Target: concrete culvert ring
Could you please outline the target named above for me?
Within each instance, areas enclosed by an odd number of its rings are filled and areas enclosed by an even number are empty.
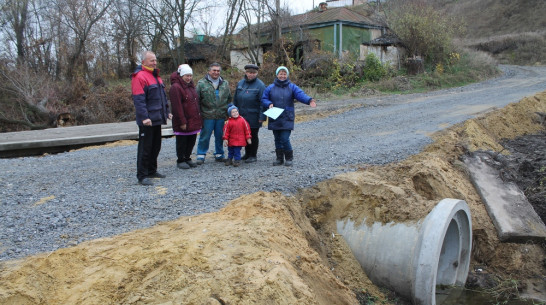
[[[420,229],[420,245],[418,246],[417,261],[415,265],[415,287],[412,298],[415,304],[436,304],[436,285],[457,286],[464,285],[469,272],[471,245],[471,222],[470,211],[465,201],[453,199],[444,199],[438,203],[434,209],[427,215]]]
[[[469,272],[471,245],[471,224],[470,211],[465,201],[454,199],[444,199],[438,203],[432,211],[422,220],[412,223],[391,223],[387,224],[375,223],[371,226],[362,225],[356,228],[353,221],[338,221],[337,226],[339,233],[344,237],[356,258],[374,284],[386,287],[411,300],[417,305],[436,305],[436,285],[459,286],[464,285]]]

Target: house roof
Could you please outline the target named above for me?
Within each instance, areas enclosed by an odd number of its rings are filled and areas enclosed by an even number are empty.
[[[373,26],[382,26],[379,23],[366,16],[346,7],[339,7],[335,8],[331,8],[323,11],[313,11],[298,15],[292,16],[289,25],[290,27],[295,26],[306,26],[313,27],[311,26],[327,23],[338,22],[340,21],[358,24],[363,24]]]
[[[375,46],[385,46],[398,45],[402,45],[402,43],[400,39],[395,35],[391,33],[387,33],[379,37],[368,42],[363,42],[362,44],[366,45]]]
[[[376,12],[367,11],[367,5],[357,5],[359,6],[329,8],[323,11],[315,10],[300,14],[282,18],[281,24],[283,33],[289,32],[296,28],[305,28],[309,29],[318,28],[325,26],[329,26],[335,23],[342,22],[346,25],[368,28],[384,28],[386,26],[380,19]],[[262,34],[269,33],[273,30],[273,24],[270,20],[260,25]],[[235,48],[239,47],[242,49],[246,48],[243,43],[243,39],[235,39]],[[248,26],[239,31],[238,35],[242,35],[248,30]],[[250,26],[251,31],[255,31],[256,24]]]
[[[289,30],[291,28],[298,27],[313,28],[331,24],[337,22],[341,22],[348,23],[352,25],[371,27],[375,28],[380,27],[386,27],[383,23],[377,20],[373,17],[367,16],[371,14],[366,12],[363,6],[357,6],[353,7],[338,7],[332,8],[322,11],[315,10],[305,13],[282,18],[282,25],[283,31]],[[262,31],[271,31],[273,25],[271,21],[269,21],[262,24],[261,27]],[[248,29],[246,27],[238,33],[242,33]],[[250,27],[255,29],[255,24]]]
[[[210,55],[215,53],[217,48],[215,45],[207,43],[202,43],[184,42],[184,53],[187,60],[206,60]]]

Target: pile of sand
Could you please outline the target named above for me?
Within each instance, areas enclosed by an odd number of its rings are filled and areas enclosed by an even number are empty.
[[[364,165],[355,172],[341,175],[305,190],[293,197],[261,192],[241,197],[228,203],[225,208],[215,213],[187,217],[123,235],[86,242],[77,246],[17,261],[5,262],[0,265],[0,304],[306,304],[358,304],[363,297],[385,298],[381,291],[370,282],[335,229],[335,220],[349,217],[357,221],[401,221],[422,219],[442,199],[447,197],[465,200],[470,205],[473,227],[473,264],[485,265],[498,274],[510,274],[512,278],[523,278],[546,274],[541,262],[545,252],[540,246],[503,243],[499,242],[494,228],[458,157],[466,151],[481,149],[501,150],[500,139],[537,132],[543,128],[536,120],[535,111],[546,112],[546,92],[511,105],[481,118],[470,120],[436,135],[436,142],[417,155],[397,164],[368,167]]]

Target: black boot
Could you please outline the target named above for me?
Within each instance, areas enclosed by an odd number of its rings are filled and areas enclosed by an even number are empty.
[[[284,151],[281,149],[277,149],[275,150],[276,154],[276,161],[272,164],[275,166],[282,165],[284,162]]]
[[[250,149],[248,145],[247,147],[248,148],[247,159],[243,162],[248,163],[253,163],[257,161],[256,154],[257,156],[257,148],[256,146],[252,146]]]
[[[285,152],[284,150],[285,160],[286,160],[284,164],[286,166],[292,166],[293,162],[293,150],[286,150]]]

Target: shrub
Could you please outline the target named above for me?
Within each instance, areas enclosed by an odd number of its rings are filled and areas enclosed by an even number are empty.
[[[363,69],[364,79],[371,81],[378,81],[387,75],[387,67],[383,66],[380,61],[374,53],[371,53],[366,56],[365,60],[365,64]]]
[[[117,122],[121,122],[134,120],[134,107],[132,101],[130,86],[118,85],[112,88],[95,87],[90,91],[87,98],[79,105],[71,109],[71,113],[75,114],[76,121],[78,125]]]
[[[276,58],[280,57],[273,51],[267,51],[263,56],[263,62],[260,68],[259,76],[266,85],[270,84],[274,81],[276,77],[275,72],[278,67],[282,65],[286,66],[289,70],[289,79],[296,84],[301,85],[299,82],[300,78],[301,68],[293,64],[293,59],[288,64],[276,62]]]
[[[56,102],[56,95],[58,91],[54,82],[46,73],[37,72],[33,69],[24,65],[17,65],[8,61],[3,61],[0,65],[0,130],[5,131],[46,128],[60,106]]]
[[[469,49],[462,49],[460,52],[461,55],[460,60],[456,65],[452,66],[450,72],[453,73],[463,73],[467,75],[468,81],[478,81],[494,76],[498,75],[500,73],[497,67],[497,61],[493,57],[488,54],[484,52],[476,51]]]
[[[411,1],[405,0],[390,0],[388,4],[387,12],[389,28],[393,30],[407,48],[410,56],[422,56],[426,64],[433,66],[439,63],[445,63],[453,49],[451,42],[455,34],[460,35],[465,31],[462,22],[442,14],[431,6],[422,1],[415,0]]]

